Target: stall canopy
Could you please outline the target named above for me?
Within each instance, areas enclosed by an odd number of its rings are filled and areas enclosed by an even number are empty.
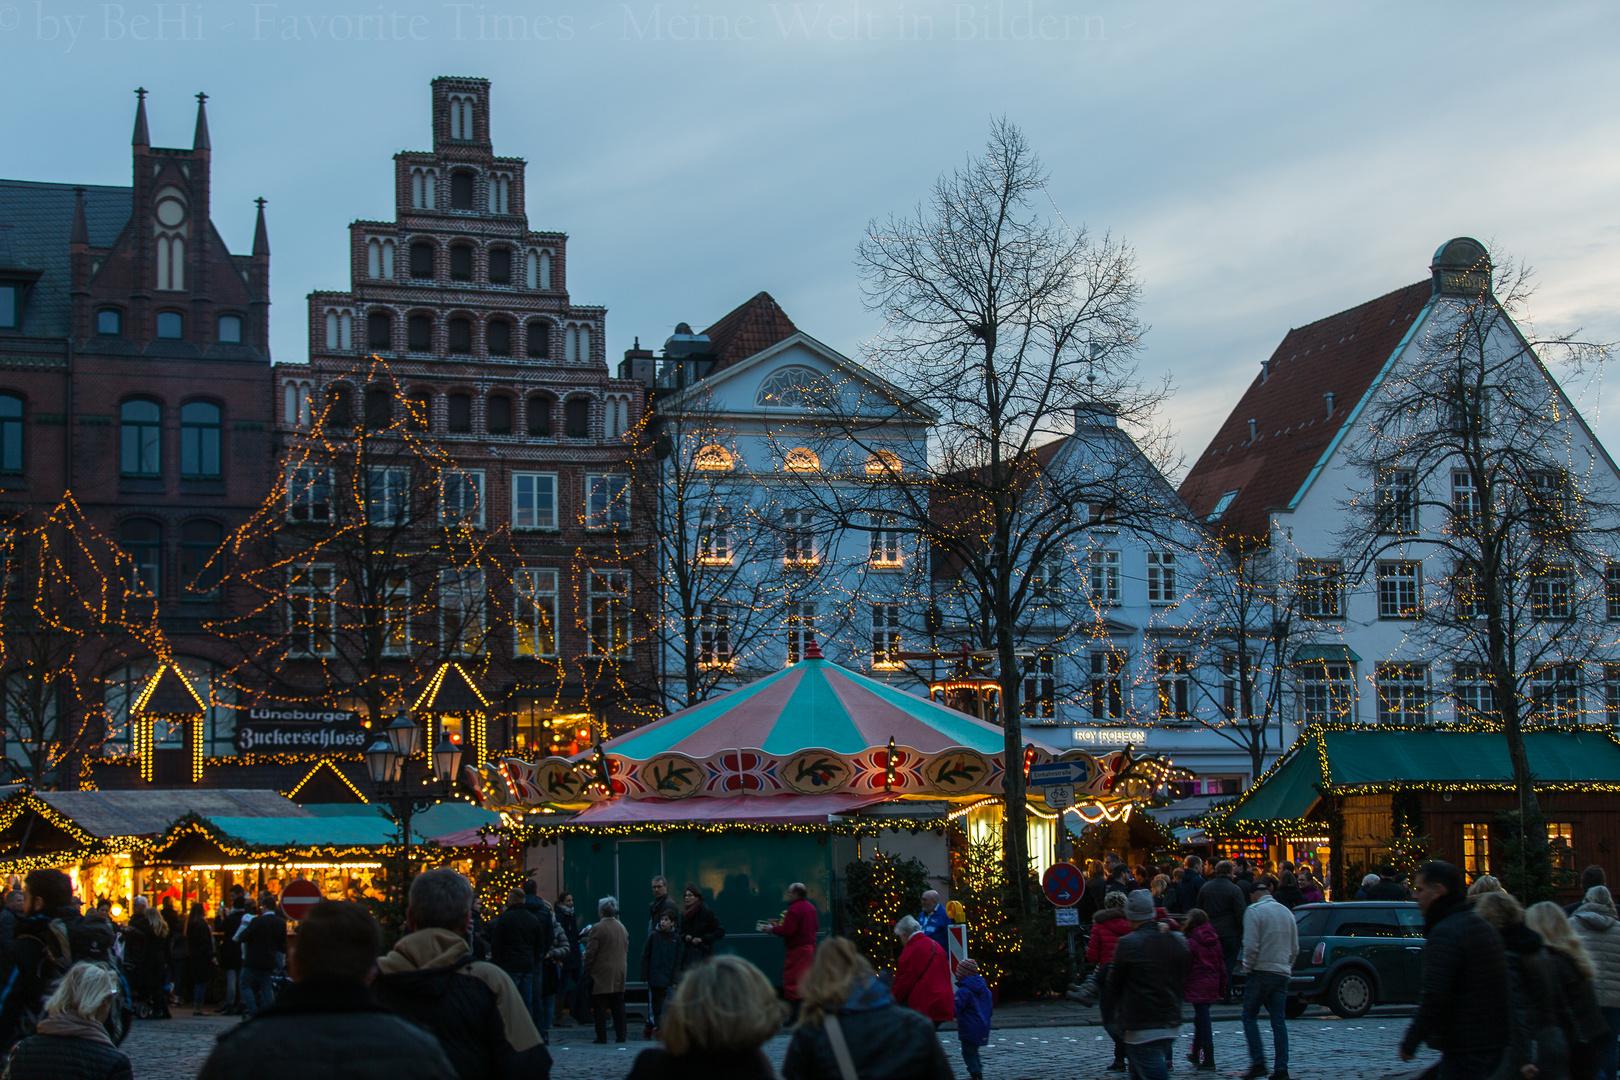
[[[398,829],[379,805],[315,804],[304,808],[309,816],[292,818],[238,817],[211,814],[204,819],[222,838],[239,846],[257,849],[302,848],[324,845],[354,848],[387,846],[398,843]],[[482,829],[492,833],[501,824],[498,814],[461,802],[444,802],[412,816],[412,831],[415,842],[434,842],[443,847],[475,847],[494,846],[497,840],[481,834]]]
[[[653,800],[617,800],[593,805],[576,816],[571,823],[592,826],[647,823],[716,823],[746,820],[767,824],[796,824],[825,823],[830,816],[847,813],[887,800],[887,795],[832,794],[816,796],[741,796],[690,799],[681,801]]]

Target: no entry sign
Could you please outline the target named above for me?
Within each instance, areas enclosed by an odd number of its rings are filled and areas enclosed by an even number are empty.
[[[1082,872],[1075,864],[1066,862],[1054,863],[1042,876],[1042,886],[1045,894],[1049,901],[1058,907],[1069,907],[1077,903],[1084,892],[1085,884]]]
[[[317,885],[307,880],[299,879],[286,884],[281,894],[281,907],[285,916],[296,921],[302,919],[313,907],[324,899]]]

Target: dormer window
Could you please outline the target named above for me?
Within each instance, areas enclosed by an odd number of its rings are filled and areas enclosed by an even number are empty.
[[[117,337],[122,335],[122,314],[120,310],[113,308],[104,308],[96,311],[96,333],[100,336]]]
[[[243,339],[243,321],[240,315],[226,314],[219,317],[217,338],[220,343],[241,344]]]
[[[156,335],[159,339],[178,340],[183,339],[184,329],[183,316],[177,312],[159,312],[156,319]]]
[[[470,170],[456,170],[451,175],[451,208],[455,210],[462,210],[469,211],[474,209],[474,175]]]

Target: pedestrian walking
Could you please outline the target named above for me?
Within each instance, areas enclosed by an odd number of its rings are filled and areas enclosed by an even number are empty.
[[[683,971],[694,966],[713,955],[715,944],[724,937],[726,932],[711,909],[704,903],[700,886],[689,882],[685,887],[683,895],[684,905],[680,917],[680,931],[684,945],[682,963]]]
[[[563,948],[562,957],[559,963],[559,983],[556,997],[558,1014],[555,1022],[563,1026],[573,1026],[579,1023],[581,1016],[588,1014],[589,1009],[588,992],[577,993],[584,990],[582,975],[583,954],[572,894],[562,890],[558,895],[553,911]],[[560,1015],[565,1008],[568,1015]]]
[[[1121,1031],[1134,1080],[1167,1080],[1179,1024],[1190,955],[1180,934],[1160,928],[1156,907],[1148,890],[1137,890],[1128,897],[1123,911],[1133,930],[1117,943],[1109,975],[1110,990],[1117,1002],[1115,1017]]]
[[[1539,935],[1524,925],[1523,910],[1516,898],[1504,892],[1483,895],[1474,902],[1474,911],[1500,934],[1505,950],[1511,1006],[1510,1039],[1504,1059],[1496,1075],[1523,1075],[1529,1080],[1567,1080],[1573,1022],[1561,994],[1552,960]]]
[[[1481,874],[1468,887],[1466,895],[1471,900],[1488,893],[1505,891],[1497,878],[1488,874]]]
[[[769,981],[755,966],[738,956],[722,956],[686,974],[672,998],[662,1025],[663,1047],[643,1050],[634,1063],[627,1080],[775,1080],[775,1070],[760,1048],[779,1031],[784,1011]]]
[[[808,901],[806,885],[796,882],[788,886],[789,906],[781,920],[767,927],[768,932],[783,939],[785,950],[783,969],[783,989],[790,1011],[789,1021],[796,1020],[800,1001],[799,982],[813,960],[816,940],[819,929],[819,914],[815,906]],[[937,893],[935,911],[943,912],[942,906],[937,905]],[[926,892],[923,903],[926,911],[928,901]]]
[[[135,904],[125,938],[125,962],[128,968],[133,997],[147,1005],[147,1017],[151,1019],[171,1019],[168,994],[165,986],[168,926],[159,913],[144,903],[144,898],[137,898],[142,902]]]
[[[1561,906],[1548,900],[1531,905],[1524,915],[1525,927],[1539,936],[1547,953],[1568,1020],[1569,1074],[1572,1080],[1593,1080],[1598,1074],[1600,1061],[1609,1028],[1600,1010],[1595,992],[1596,969],[1581,939],[1575,932]]]
[[[569,940],[558,923],[553,908],[545,902],[532,878],[526,878],[521,885],[525,908],[536,920],[539,926],[539,949],[535,961],[531,1014],[542,1040],[548,1044],[560,982],[560,965],[569,955]]]
[[[192,990],[193,1015],[203,1015],[207,991],[215,969],[216,953],[214,935],[203,904],[193,903],[186,925],[185,934],[187,941],[186,984]]]
[[[658,925],[647,937],[643,947],[641,959],[641,977],[649,989],[649,1018],[643,1032],[643,1039],[652,1039],[658,1031],[667,996],[679,976],[682,943],[676,929],[674,916],[666,911],[660,915]]]
[[[220,1013],[232,1014],[241,1011],[240,980],[242,965],[242,949],[236,935],[246,914],[246,900],[239,892],[231,901],[231,908],[219,921],[218,929],[220,936],[217,952],[217,961],[225,977],[225,1001]]]
[[[1580,876],[1579,891],[1580,899],[1563,907],[1566,915],[1573,915],[1583,904],[1586,893],[1593,888],[1602,886],[1606,888],[1606,871],[1601,865],[1593,864],[1585,868]]]
[[[1263,1046],[1258,1023],[1259,1011],[1263,1005],[1269,1015],[1274,1047],[1274,1069],[1270,1073],[1271,1080],[1289,1080],[1286,1009],[1288,981],[1298,949],[1297,925],[1291,911],[1273,898],[1268,882],[1261,880],[1255,883],[1249,903],[1244,912],[1244,926],[1242,967],[1245,975],[1242,1021],[1251,1064],[1246,1076],[1247,1080],[1258,1080],[1267,1076]]]
[[[1368,894],[1370,889],[1378,883],[1380,879],[1378,874],[1374,873],[1368,873],[1362,879],[1354,898],[1357,901],[1365,901],[1369,898]]]
[[[895,972],[892,993],[897,1002],[922,1014],[937,1024],[954,1020],[954,1010],[949,959],[944,949],[924,932],[914,917],[904,916],[895,925],[894,934],[903,944]]]
[[[982,1080],[983,1072],[980,1049],[988,1043],[993,1011],[992,997],[975,960],[966,957],[958,967],[955,1000],[957,1034],[963,1059],[971,1080]]]
[[[119,984],[117,975],[103,964],[91,962],[72,965],[48,999],[34,1033],[18,1042],[7,1057],[3,1074],[6,1080],[132,1080],[132,1067],[129,1058],[115,1047],[104,1024],[117,1003]]]
[[[1204,863],[1198,855],[1190,855],[1185,860],[1177,889],[1179,896],[1179,911],[1186,913],[1198,907],[1198,896],[1206,880],[1203,875]]]
[[[526,894],[520,889],[513,889],[508,894],[506,907],[490,929],[491,961],[510,977],[521,1001],[532,1016],[534,1011],[535,973],[537,958],[544,955],[539,922],[526,906]]]
[[[1379,880],[1367,888],[1365,899],[1372,901],[1395,901],[1404,902],[1410,900],[1409,891],[1401,881],[1398,872],[1392,867],[1384,866],[1379,868]]]
[[[1243,912],[1247,902],[1244,891],[1234,879],[1235,866],[1231,860],[1220,860],[1216,865],[1213,874],[1199,891],[1196,906],[1205,911],[1220,940],[1229,980],[1236,970],[1243,930]]]
[[[625,989],[628,945],[628,933],[618,918],[619,906],[616,897],[608,896],[598,901],[598,920],[590,929],[583,961],[584,974],[591,987],[591,1008],[596,1030],[596,1044],[607,1043],[607,1020],[611,1014],[615,1041],[622,1044],[626,1039]]]
[[[1187,1060],[1199,1070],[1214,1070],[1211,1005],[1228,995],[1227,974],[1219,938],[1203,909],[1195,908],[1188,912],[1182,928],[1189,950],[1190,968],[1185,984],[1184,999],[1193,1006],[1195,1030],[1193,1046]]]
[[[259,1008],[267,1007],[273,1000],[273,978],[284,968],[287,949],[287,921],[277,910],[274,896],[267,891],[259,893],[258,903],[260,910],[251,920],[245,920],[240,930],[243,953],[243,993],[245,1014],[251,1016]]]
[[[1438,860],[1424,863],[1415,874],[1416,899],[1424,918],[1425,940],[1418,1007],[1400,1045],[1400,1058],[1410,1061],[1424,1041],[1441,1051],[1440,1080],[1486,1080],[1502,1058],[1512,1020],[1505,950],[1501,938],[1467,903],[1463,878],[1455,866]]]
[[[669,894],[667,879],[661,875],[651,878],[652,901],[649,905],[647,929],[650,934],[656,927],[660,916],[666,911],[675,917],[678,924],[680,917],[680,907]]]
[[[918,923],[927,935],[949,953],[949,943],[948,928],[951,922],[937,890],[927,890],[921,894],[921,910],[917,917]]]
[[[1597,1048],[1599,1074],[1607,1080],[1616,1080],[1616,1070],[1620,1063],[1620,997],[1620,919],[1608,888],[1600,885],[1585,892],[1583,903],[1570,918],[1571,927],[1580,938],[1595,968],[1594,991],[1608,1031]]]
[[[851,941],[833,936],[820,943],[810,969],[801,981],[802,1005],[799,1020],[782,1062],[783,1080],[952,1080],[951,1067],[931,1021],[920,1014],[896,1004],[890,992]]]
[[[1123,1072],[1127,1069],[1125,1044],[1115,1021],[1116,1001],[1109,988],[1109,970],[1118,941],[1132,931],[1124,912],[1126,893],[1107,893],[1103,906],[1096,915],[1087,945],[1086,959],[1097,966],[1098,1004],[1105,1031],[1113,1040],[1114,1058],[1107,1071]]]

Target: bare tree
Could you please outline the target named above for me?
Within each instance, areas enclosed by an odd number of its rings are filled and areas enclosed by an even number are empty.
[[[1612,465],[1545,365],[1541,355],[1556,355],[1575,365],[1601,361],[1609,350],[1572,334],[1531,341],[1519,329],[1531,292],[1529,271],[1505,259],[1493,268],[1486,251],[1471,241],[1453,241],[1436,262],[1444,282],[1416,346],[1384,376],[1350,449],[1350,461],[1371,483],[1347,503],[1351,523],[1343,537],[1357,580],[1376,579],[1381,604],[1408,608],[1417,621],[1401,651],[1413,658],[1449,655],[1462,667],[1448,692],[1460,718],[1499,723],[1506,739],[1518,800],[1521,851],[1545,852],[1539,805],[1522,736],[1527,725],[1580,721],[1580,667],[1587,661],[1612,658],[1613,632],[1605,622],[1616,595],[1607,580],[1617,524],[1616,481]],[[1436,580],[1421,594],[1406,582],[1409,562],[1425,556]],[[1443,268],[1461,254],[1473,265]]]

